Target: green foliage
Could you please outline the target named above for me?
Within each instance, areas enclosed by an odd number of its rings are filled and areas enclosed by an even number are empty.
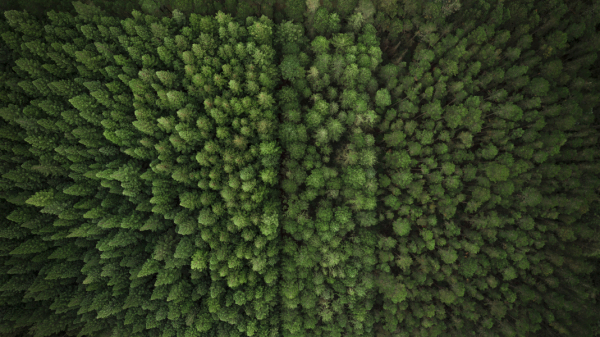
[[[410,222],[406,219],[399,219],[394,222],[393,227],[395,233],[400,236],[407,236],[410,232],[411,227]]]
[[[508,179],[510,172],[509,168],[503,165],[495,163],[489,163],[485,169],[486,174],[490,181],[494,182],[505,181]]]
[[[356,167],[349,167],[344,175],[344,179],[346,183],[355,188],[358,188],[366,183],[366,176],[365,172],[362,168]]]
[[[457,259],[458,258],[457,253],[454,249],[451,249],[447,250],[439,250],[440,255],[443,262],[447,264],[453,264]]]
[[[40,191],[36,192],[33,196],[26,200],[26,203],[39,207],[43,207],[47,206],[51,204],[54,197],[54,190],[49,190],[45,191]]]
[[[330,41],[326,38],[323,36],[318,36],[312,41],[311,45],[312,49],[315,54],[327,54],[329,50],[330,45]]]
[[[442,290],[439,290],[439,297],[441,302],[447,305],[450,305],[454,303],[456,299],[456,296],[452,291],[444,289],[440,289]]]
[[[304,72],[300,64],[298,57],[295,55],[286,55],[282,61],[281,66],[282,78],[285,80],[291,80],[302,77]]]
[[[35,13],[7,11],[0,23],[0,138],[0,202],[2,249],[2,334],[48,336],[67,331],[81,335],[262,336],[556,335],[588,336],[600,313],[594,299],[598,293],[597,272],[598,129],[597,12],[589,3],[414,1],[379,0],[307,1],[173,1],[110,2],[94,0],[88,3],[74,2],[70,12],[37,13],[50,3],[30,6]]]
[[[389,92],[385,89],[381,89],[377,91],[375,99],[375,102],[378,107],[380,107],[384,108],[390,105],[391,105],[391,97]]]

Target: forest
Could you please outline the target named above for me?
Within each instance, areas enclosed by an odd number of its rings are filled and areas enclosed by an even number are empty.
[[[84,0],[9,0],[0,5],[0,334],[4,337],[313,337],[443,337],[600,337],[600,315],[600,0]]]

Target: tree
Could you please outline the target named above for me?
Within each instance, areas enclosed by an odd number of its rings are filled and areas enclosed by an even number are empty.
[[[496,146],[490,143],[486,148],[482,150],[482,157],[487,160],[490,160],[494,158],[498,154],[498,150]]]
[[[447,112],[445,118],[447,123],[450,128],[454,129],[458,128],[461,124],[463,118],[467,115],[468,111],[461,103],[460,105],[456,106],[451,106],[447,108]]]
[[[252,26],[248,27],[248,33],[253,37],[254,41],[258,44],[264,44],[268,45],[271,44],[273,36],[273,25],[272,21],[267,18],[266,16],[262,16],[258,21],[253,23]]]
[[[280,67],[282,74],[282,78],[285,80],[292,80],[303,77],[304,71],[300,64],[299,60],[296,55],[285,55]]]
[[[390,94],[387,89],[381,89],[377,91],[375,99],[376,105],[380,107],[384,108],[390,105],[391,105],[391,98]]]
[[[357,64],[353,63],[347,66],[344,71],[340,82],[345,88],[354,88],[356,87],[356,83],[358,79],[359,71]]]
[[[453,60],[443,59],[439,60],[439,64],[445,75],[452,76],[454,76],[458,74],[458,62]]]
[[[544,78],[536,77],[524,88],[527,93],[534,96],[543,96],[548,92],[550,83],[545,79]]]
[[[323,36],[318,36],[311,42],[312,50],[317,54],[327,54],[329,50],[330,41],[326,38]]]
[[[336,9],[337,12],[340,13],[341,18],[344,19],[349,16],[351,12],[355,9],[358,3],[358,0],[343,0],[339,2],[338,3]]]
[[[490,181],[494,182],[501,181],[506,181],[508,178],[510,172],[508,168],[506,166],[492,162],[486,166],[485,170],[486,174],[490,180]]]
[[[361,30],[365,22],[365,18],[364,18],[362,13],[360,12],[356,12],[348,18],[348,26],[354,33],[358,34]]]
[[[433,120],[437,120],[441,118],[442,114],[442,108],[439,100],[434,100],[436,101],[427,104],[422,108],[423,114],[427,117]]]
[[[492,100],[496,102],[504,102],[504,101],[508,95],[507,91],[504,89],[500,89],[490,93],[492,94],[485,99],[488,100]]]
[[[407,219],[399,219],[395,221],[393,225],[394,231],[397,235],[401,236],[405,236],[409,234],[411,225]]]
[[[499,105],[497,109],[494,113],[499,116],[505,119],[513,121],[518,121],[522,119],[523,113],[522,109],[518,107],[518,106],[511,103],[504,103],[506,104]]]
[[[313,22],[311,28],[319,35],[326,35],[329,31],[329,10],[324,7],[319,7],[314,14]]]

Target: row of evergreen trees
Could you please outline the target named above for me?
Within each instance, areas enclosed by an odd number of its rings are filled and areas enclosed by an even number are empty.
[[[36,337],[64,333],[75,336],[505,336],[590,335],[600,311],[596,299],[600,285],[596,282],[600,239],[598,224],[600,159],[597,107],[600,6],[594,1],[577,3],[524,1],[378,1],[362,0],[266,2],[238,1],[208,2],[188,17],[178,10],[163,18],[134,11],[131,18],[111,17],[96,7],[75,2],[76,15],[51,11],[43,21],[24,12],[6,11],[0,25],[0,138],[0,247],[0,332],[10,336],[27,332]]]

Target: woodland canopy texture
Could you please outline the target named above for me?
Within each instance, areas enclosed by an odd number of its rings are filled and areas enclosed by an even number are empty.
[[[34,14],[24,6],[4,10],[0,19],[0,335],[10,337],[223,337],[468,336],[499,337],[600,336],[600,59],[600,1],[534,0],[285,0],[172,1],[168,6],[157,0],[133,1],[64,2]]]

